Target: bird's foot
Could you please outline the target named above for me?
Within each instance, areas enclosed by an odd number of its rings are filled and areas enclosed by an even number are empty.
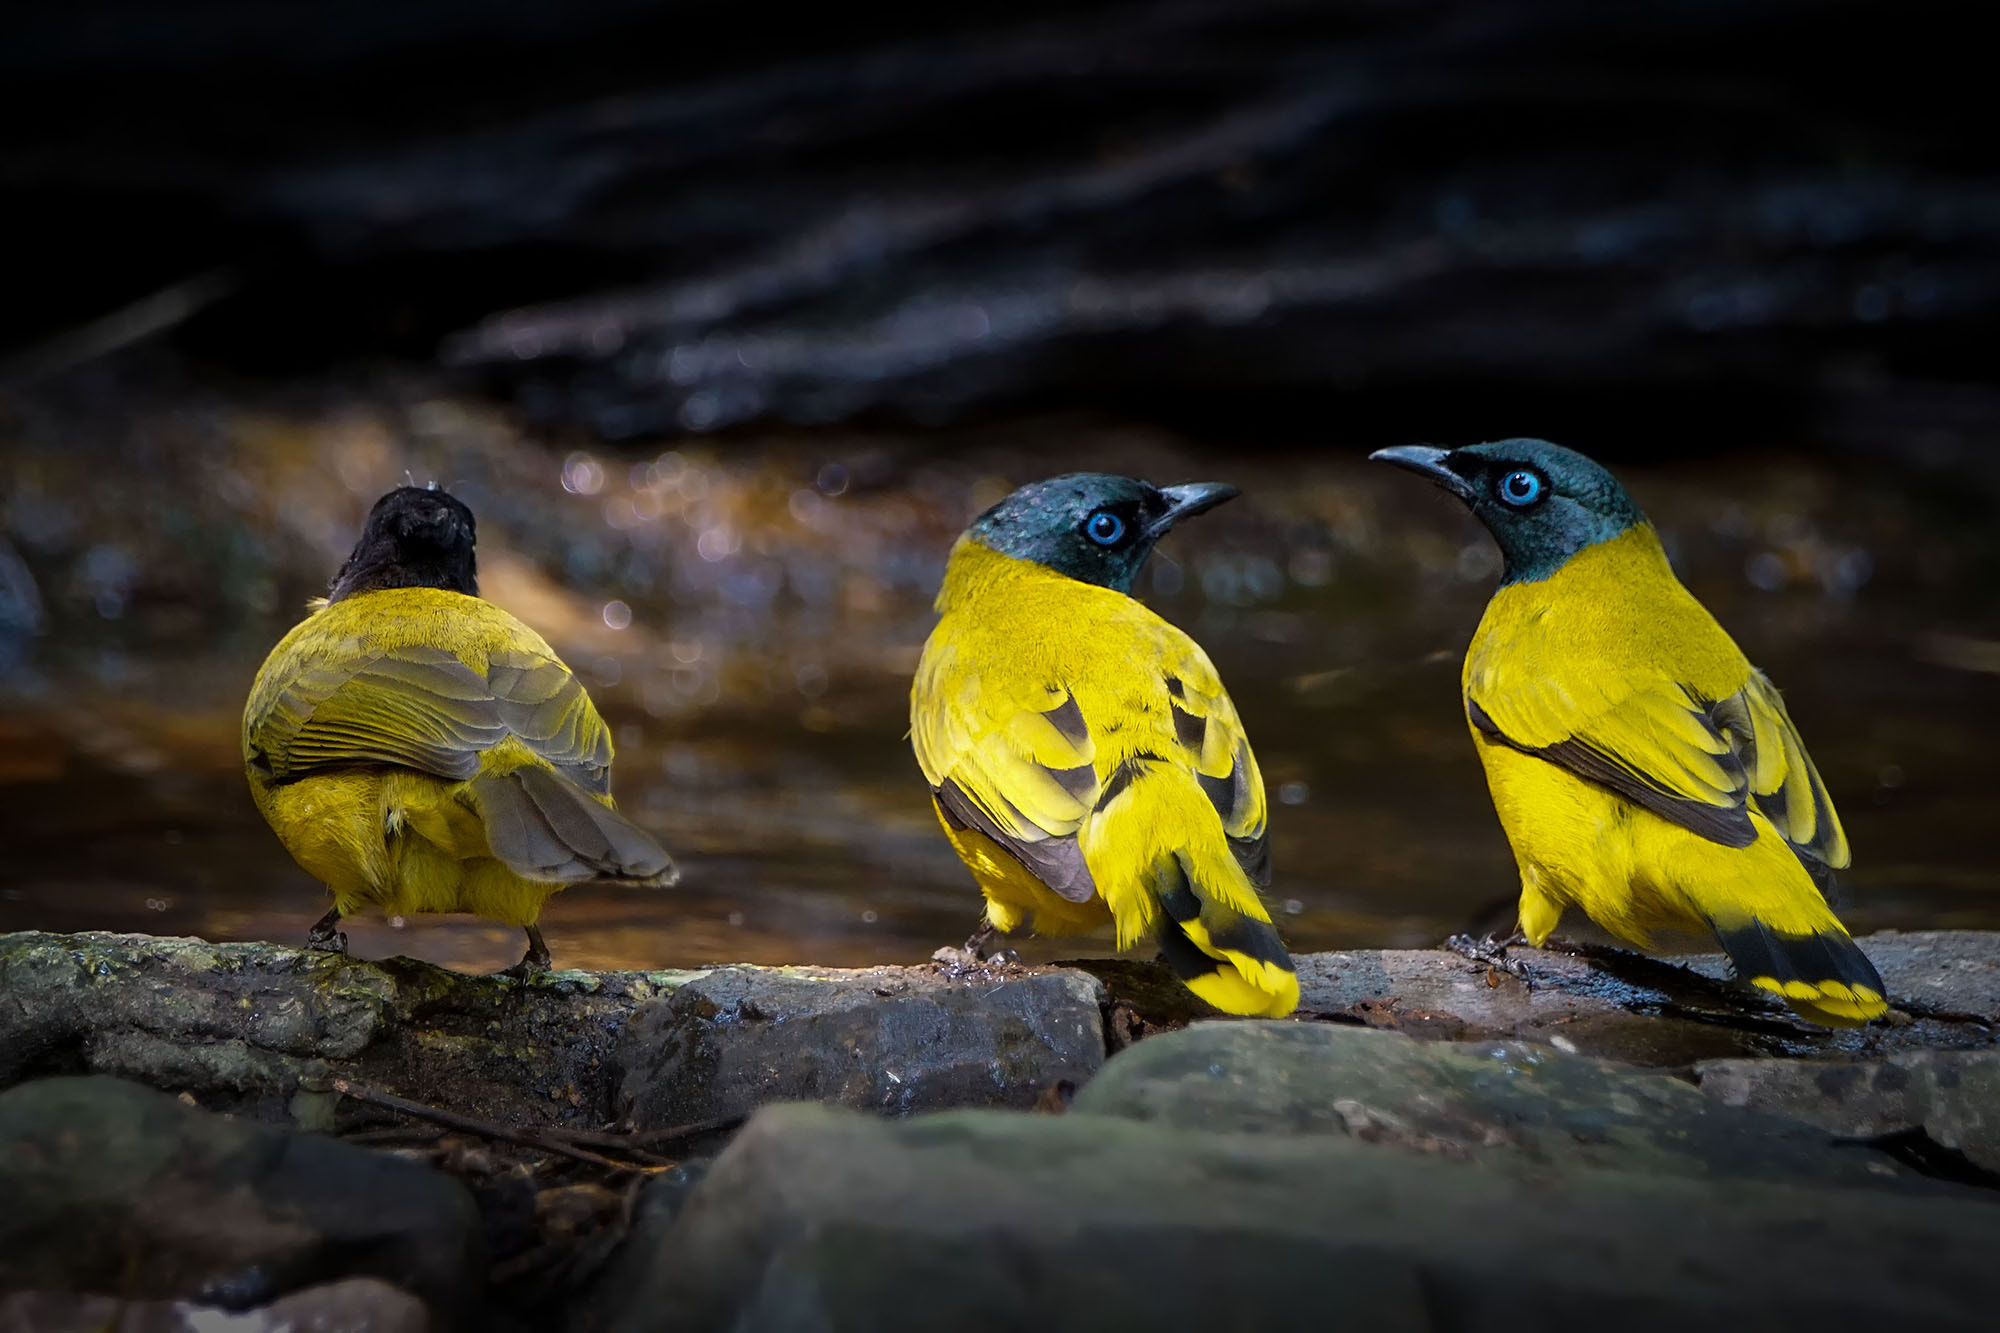
[[[989,920],[983,921],[961,947],[942,947],[934,952],[933,961],[955,974],[987,969],[1018,966],[1020,961],[1017,953],[1002,943],[1004,936]]]
[[[522,959],[512,967],[502,970],[499,975],[523,981],[551,970],[552,958],[545,941],[537,926],[529,925],[526,929],[528,948]]]
[[[982,917],[979,925],[961,947],[963,952],[975,960],[984,960],[994,942],[1001,938],[1001,934],[989,919]]]
[[[989,921],[984,919],[962,947],[963,951],[975,961],[1007,965],[1019,964],[1019,957],[1016,951],[1004,943],[1005,935]]]
[[[1496,939],[1492,934],[1477,938],[1463,933],[1450,936],[1444,944],[1447,949],[1484,966],[1492,973],[1502,973],[1511,976],[1532,989],[1532,980],[1525,963],[1508,955],[1508,948],[1517,945],[1527,945],[1528,941],[1522,934],[1516,932],[1504,939]]]
[[[310,928],[305,945],[307,950],[327,952],[342,956],[348,954],[348,942],[346,934],[337,928],[342,916],[338,907],[331,909]]]

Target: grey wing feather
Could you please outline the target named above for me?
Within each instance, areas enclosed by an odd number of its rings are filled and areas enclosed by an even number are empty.
[[[1508,737],[1478,703],[1468,696],[1466,700],[1468,718],[1481,733],[1522,753],[1541,758],[1619,794],[1635,804],[1716,843],[1736,849],[1755,843],[1757,832],[1743,803],[1723,808],[1688,799],[1667,791],[1627,764],[1582,740],[1568,739],[1543,747],[1523,745]],[[1742,766],[1738,756],[1727,753],[1714,757],[1725,772],[1741,778]]]
[[[564,882],[605,879],[665,886],[674,882],[678,874],[664,849],[649,835],[560,776],[531,766],[478,778],[470,785],[493,855],[525,878]]]
[[[250,737],[255,761],[263,763],[275,781],[284,782],[319,769],[369,762],[391,763],[460,781],[477,772],[480,753],[505,737],[508,729],[484,680],[455,656],[420,646],[411,646],[341,664],[308,669],[286,684],[252,725]]]
[[[420,645],[405,645],[335,666],[313,667],[286,684],[251,725],[252,759],[268,769],[274,781],[288,781],[316,770],[370,762],[392,763],[453,780],[467,780],[478,772],[481,754],[511,735],[592,794],[608,794],[611,757],[610,738],[580,682],[559,662],[538,655],[495,653],[484,676],[450,653]]]
[[[531,749],[595,794],[608,793],[611,749],[608,731],[599,719],[581,683],[560,663],[546,658],[501,651],[490,658],[487,681],[505,725]]]
[[[1052,836],[1036,840],[1019,839],[1006,831],[975,804],[954,782],[948,780],[933,792],[941,811],[956,827],[973,829],[999,845],[1059,896],[1071,902],[1084,903],[1096,895],[1097,890],[1084,859],[1080,844],[1074,836]]]

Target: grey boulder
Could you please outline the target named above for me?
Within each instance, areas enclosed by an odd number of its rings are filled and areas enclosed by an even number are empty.
[[[1535,1182],[1479,1163],[1389,1150],[1349,1136],[1217,1133],[1104,1116],[953,1112],[896,1123],[834,1108],[796,1104],[761,1111],[675,1215],[652,1214],[577,1313],[576,1328],[622,1333],[731,1329],[738,1333],[907,1329],[1091,1331],[1206,1327],[1305,1330],[1547,1329],[1553,1311],[1576,1310],[1627,1333],[1681,1333],[1702,1323],[1779,1332],[1853,1326],[1987,1329],[2000,1294],[2000,1209],[1984,1201],[1752,1181],[1702,1181],[1618,1170],[1557,1171]]]
[[[1065,1116],[958,1111],[894,1121],[816,1105],[761,1110],[693,1189],[649,1188],[628,1241],[571,1312],[586,1333],[842,1333],[870,1329],[1109,1331],[1196,1327],[1315,1330],[1545,1329],[1564,1310],[1630,1333],[1681,1333],[1704,1322],[1776,1333],[1854,1326],[1987,1329],[2000,1294],[2000,1209],[1986,1193],[1928,1181],[1813,1127],[1708,1102],[1693,1087],[1543,1047],[1422,1045],[1400,1035],[1329,1026],[1237,1023],[1154,1037],[1115,1057]]]
[[[0,1290],[64,1290],[160,1300],[183,1299],[235,1308],[262,1305],[299,1288],[342,1277],[376,1277],[415,1294],[450,1322],[472,1308],[485,1278],[484,1247],[475,1202],[457,1182],[417,1164],[322,1137],[216,1116],[164,1094],[108,1077],[45,1078],[0,1095]]]
[[[883,968],[858,971],[729,967],[698,976],[632,1013],[616,1052],[628,1116],[641,1130],[739,1115],[773,1100],[812,1099],[896,1115],[955,1106],[1030,1106],[1059,1084],[1081,1084],[1096,1072],[1105,1057],[1101,985],[1086,973],[1002,971],[977,984],[923,968]]]
[[[1336,1134],[1456,1160],[1486,1159],[1523,1172],[1607,1168],[1723,1180],[1767,1179],[1877,1186],[1905,1175],[1890,1159],[1861,1147],[1843,1147],[1826,1131],[1790,1119],[1722,1105],[1680,1080],[1531,1043],[1497,1039],[1471,1043],[1420,1042],[1392,1033],[1340,1026],[1269,1022],[1211,1023],[1150,1039],[1119,1055],[1075,1100],[1073,1111],[1225,1132]]]
[[[1702,1062],[1696,1069],[1701,1091],[1721,1104],[1767,1111],[1815,1124],[1832,1133],[1855,1138],[1877,1138],[1921,1132],[1935,1145],[1963,1155],[1974,1167],[2000,1176],[2000,1050],[1979,1051],[1915,1051],[1898,1053],[1880,1061],[1848,1062],[1745,1059]]]
[[[433,1326],[423,1302],[396,1287],[372,1278],[353,1278],[305,1288],[249,1311],[233,1312],[190,1301],[132,1301],[113,1296],[51,1291],[19,1292],[0,1297],[0,1328],[12,1333],[240,1333],[426,1333]]]

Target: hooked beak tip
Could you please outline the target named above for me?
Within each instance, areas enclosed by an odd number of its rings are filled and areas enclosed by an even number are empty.
[[[1409,445],[1381,449],[1369,454],[1370,461],[1382,462],[1420,475],[1465,501],[1472,498],[1471,485],[1450,468],[1445,461],[1450,455],[1450,450],[1428,446]]]
[[[1191,483],[1161,488],[1160,493],[1169,500],[1169,508],[1151,527],[1156,535],[1164,532],[1182,520],[1206,511],[1240,495],[1240,488],[1226,483]]]

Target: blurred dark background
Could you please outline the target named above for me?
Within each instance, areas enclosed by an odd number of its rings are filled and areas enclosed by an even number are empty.
[[[636,965],[728,957],[903,958],[960,935],[975,901],[934,831],[901,739],[903,692],[950,536],[1009,485],[1078,465],[1239,481],[1248,498],[1174,538],[1147,593],[1210,646],[1250,722],[1279,804],[1280,893],[1302,944],[1418,942],[1505,911],[1512,875],[1456,714],[1453,664],[1495,573],[1483,537],[1422,487],[1360,466],[1367,447],[1535,433],[1619,464],[1694,586],[1790,695],[1858,846],[1850,919],[1862,926],[2000,923],[2000,882],[1976,835],[1996,809],[2000,471],[2000,163],[1970,9],[1933,3],[1303,3],[1291,0],[853,7],[428,0],[375,3],[86,0],[9,12],[0,44],[0,206],[11,263],[0,333],[0,926],[149,926],[225,935],[301,931],[320,903],[248,809],[235,768],[235,710],[262,654],[336,563],[369,499],[408,474],[458,488],[478,507],[489,588],[586,667],[620,732],[624,797],[704,868],[669,906],[565,894],[549,921],[559,957]],[[462,923],[367,946],[499,962],[512,942]]]
[[[815,425],[873,415],[935,422],[1061,405],[1310,446],[1336,435],[1485,434],[1497,417],[1532,416],[1544,431],[1671,455],[1804,435],[1933,458],[1978,437],[1990,409],[2000,268],[2000,146],[1987,128],[1985,53],[1961,4],[1739,0],[1617,4],[1253,0],[810,7],[688,3],[128,3],[88,0],[15,12],[0,50],[0,189],[18,272],[0,338],[44,368],[95,348],[78,326],[121,310],[127,335],[173,321],[170,342],[207,365],[269,375],[386,356],[442,362],[547,420],[581,423],[615,438],[775,421]]]

